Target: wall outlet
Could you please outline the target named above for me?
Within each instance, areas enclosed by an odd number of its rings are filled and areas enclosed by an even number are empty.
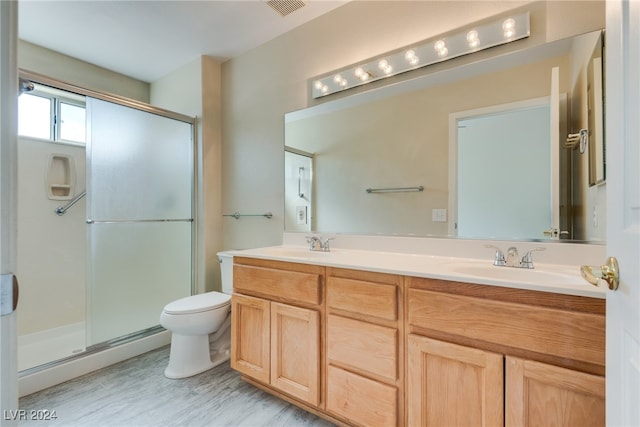
[[[435,222],[447,222],[447,209],[432,209],[432,221]]]
[[[299,225],[307,224],[307,206],[296,206],[296,223]]]

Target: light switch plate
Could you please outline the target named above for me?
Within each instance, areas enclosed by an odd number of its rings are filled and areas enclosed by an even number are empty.
[[[435,222],[447,222],[447,209],[432,209],[432,221]]]
[[[307,224],[307,206],[296,206],[296,222],[298,225],[302,225]]]

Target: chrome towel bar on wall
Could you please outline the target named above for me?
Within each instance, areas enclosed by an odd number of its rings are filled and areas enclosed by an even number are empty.
[[[236,219],[236,220],[240,218],[241,217],[256,217],[261,216],[270,219],[273,217],[273,213],[269,212],[262,214],[240,214],[239,212],[235,212],[232,214],[223,214],[223,216],[228,217],[232,217]]]
[[[366,189],[367,194],[368,193],[377,193],[400,192],[420,192],[424,191],[424,186],[417,186],[415,187],[410,187],[388,188],[370,188]]]

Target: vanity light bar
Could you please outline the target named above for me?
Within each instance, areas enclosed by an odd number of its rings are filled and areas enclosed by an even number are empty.
[[[529,37],[530,33],[530,16],[528,11],[520,14],[508,16],[501,19],[471,27],[465,30],[445,36],[432,38],[421,43],[385,54],[371,60],[312,79],[312,95],[315,99],[405,72],[465,55],[471,53]]]

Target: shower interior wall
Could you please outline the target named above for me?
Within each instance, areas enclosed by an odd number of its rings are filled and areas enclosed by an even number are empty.
[[[85,198],[81,199],[62,216],[55,214],[56,208],[70,201],[50,199],[47,178],[51,157],[67,158],[75,173],[70,194],[71,199],[85,190],[85,146],[52,143],[48,141],[29,138],[18,138],[18,197],[17,276],[21,282],[20,305],[17,311],[18,322],[18,349],[19,371],[56,359],[69,356],[85,349],[86,287],[86,269]]]

